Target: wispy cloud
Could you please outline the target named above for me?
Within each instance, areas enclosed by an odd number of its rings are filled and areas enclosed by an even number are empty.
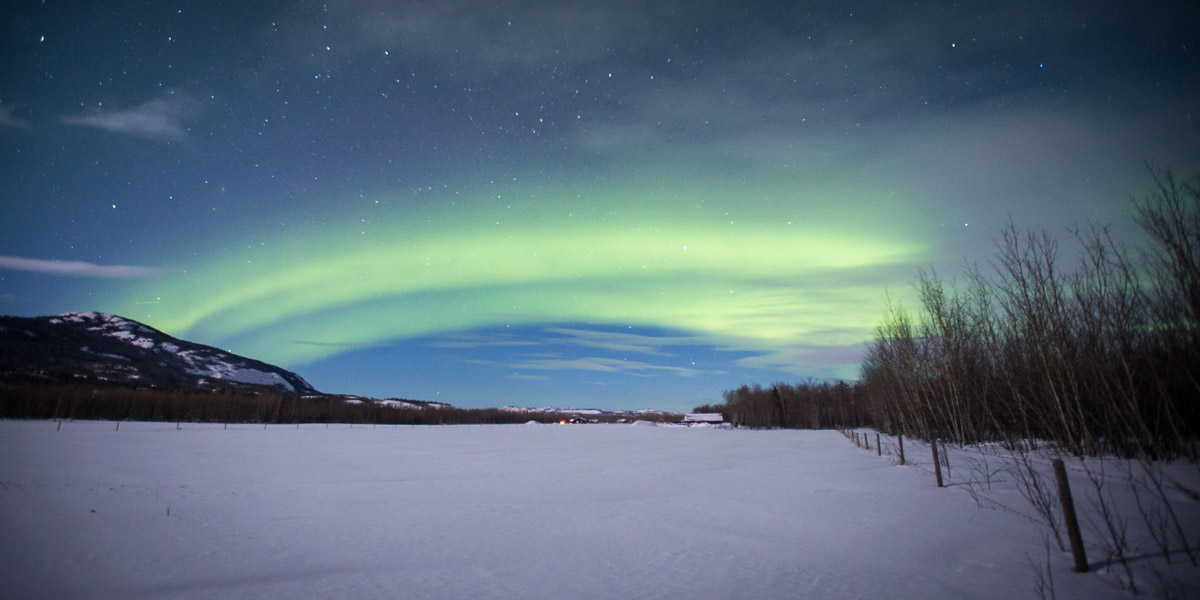
[[[14,109],[11,107],[0,105],[0,127],[8,127],[24,129],[28,130],[32,129],[31,123],[14,115]]]
[[[348,350],[371,348],[386,347],[392,345],[387,343],[365,342],[336,342],[305,340],[295,340],[294,343],[302,345],[325,347],[330,347],[340,349],[350,349]]]
[[[660,373],[667,373],[679,376],[693,376],[701,374],[701,371],[689,368],[659,365],[639,361],[594,357],[582,357],[578,358],[548,358],[523,361],[507,365],[517,371],[526,370],[543,371],[572,370],[611,373],[622,373],[634,375],[648,375]]]
[[[183,120],[193,103],[188,97],[175,93],[166,93],[130,110],[94,111],[79,115],[67,116],[62,119],[65,124],[91,127],[127,136],[164,141],[175,141],[184,139],[186,130],[183,124]]]
[[[629,352],[666,357],[669,354],[660,348],[667,346],[688,346],[706,344],[703,340],[694,337],[676,336],[654,336],[626,333],[567,328],[549,328],[548,332],[569,338],[564,342],[580,346],[601,349],[617,352]]]
[[[517,339],[513,336],[499,335],[484,335],[462,334],[452,336],[445,340],[430,344],[434,347],[450,349],[467,349],[491,347],[536,346],[539,342]]]
[[[549,380],[550,378],[546,376],[542,375],[535,375],[521,374],[515,373],[507,376],[509,379],[528,380],[533,380],[538,381]]]
[[[0,255],[0,269],[7,269],[34,272],[57,275],[108,279],[133,279],[157,277],[166,273],[162,268],[121,265],[101,265],[80,261],[69,261],[34,259],[11,256]]]
[[[865,342],[850,344],[836,344],[832,343],[789,346],[765,352],[757,352],[733,361],[740,367],[750,369],[788,372],[800,377],[814,377],[822,379],[834,379],[851,380],[858,377],[858,366],[864,350]]]

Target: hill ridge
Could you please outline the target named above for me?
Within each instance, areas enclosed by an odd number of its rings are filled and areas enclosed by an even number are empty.
[[[16,381],[77,382],[82,380],[165,390],[195,390],[315,394],[320,393],[300,375],[280,367],[218,348],[174,337],[141,322],[114,314],[92,311],[33,317],[0,316],[0,380]]]

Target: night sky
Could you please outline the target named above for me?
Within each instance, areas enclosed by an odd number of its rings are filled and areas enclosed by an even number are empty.
[[[1200,13],[1193,2],[615,2],[391,2],[380,0],[309,2],[44,2],[5,2],[0,62],[0,313],[30,316],[96,309],[136,319],[178,336],[295,369],[322,391],[443,401],[457,405],[689,409],[741,384],[857,377],[860,353],[882,313],[885,292],[910,300],[910,281],[922,265],[953,275],[964,260],[985,261],[1005,223],[1065,235],[1076,224],[1115,222],[1117,235],[1129,237],[1130,200],[1149,188],[1146,161],[1193,176],[1200,161]]]

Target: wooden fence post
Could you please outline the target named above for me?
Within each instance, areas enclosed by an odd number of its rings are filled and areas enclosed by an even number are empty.
[[[903,441],[903,435],[898,433],[899,455],[899,465],[902,466],[905,464],[905,459]]]
[[[1073,568],[1075,572],[1088,572],[1089,568],[1083,544],[1064,463],[1060,458],[1055,458],[1052,462],[1062,509],[1075,564]]]
[[[931,444],[932,450],[932,455],[934,466],[937,487],[943,487],[943,480],[942,476],[938,450],[938,439],[933,439]]]
[[[876,436],[876,441],[877,443],[876,448],[877,452],[877,456],[882,456],[881,446],[880,439],[880,435],[877,431]]]

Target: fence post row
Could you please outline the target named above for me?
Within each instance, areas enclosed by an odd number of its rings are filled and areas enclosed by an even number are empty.
[[[943,480],[942,476],[938,450],[938,441],[935,437],[931,442],[933,460],[937,487],[943,487]]]
[[[1064,518],[1072,550],[1074,561],[1073,571],[1078,572],[1088,572],[1089,568],[1083,544],[1064,463],[1061,458],[1055,458],[1052,462]]]

